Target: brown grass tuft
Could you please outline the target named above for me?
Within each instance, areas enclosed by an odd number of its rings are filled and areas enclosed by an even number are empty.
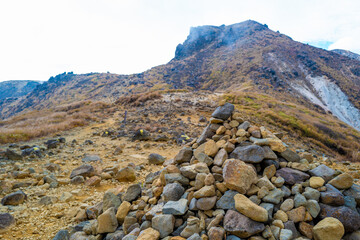
[[[160,99],[162,98],[162,95],[157,91],[153,92],[149,92],[143,93],[133,94],[129,96],[123,96],[118,99],[115,103],[115,104],[128,105],[128,104],[132,106],[138,106],[142,105],[146,102],[151,100]]]

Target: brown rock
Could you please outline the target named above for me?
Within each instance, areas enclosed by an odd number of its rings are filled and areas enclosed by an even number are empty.
[[[236,194],[234,197],[236,210],[238,211],[244,215],[255,221],[262,222],[266,222],[268,219],[268,214],[267,210],[262,207],[261,207],[254,203],[250,200],[244,195],[240,194]]]
[[[344,189],[348,189],[349,188],[353,185],[353,181],[354,181],[353,177],[347,173],[343,173],[329,181],[328,183],[332,185],[338,189],[340,190]]]
[[[300,207],[294,209],[290,211],[286,212],[290,221],[293,221],[295,223],[299,222],[304,221],[305,215],[306,210],[304,206],[300,206]]]
[[[138,240],[158,240],[160,237],[160,233],[154,229],[152,228],[148,228],[146,229],[140,233],[140,234],[137,239]]]
[[[219,149],[219,148],[215,142],[214,140],[209,140],[205,143],[204,148],[204,153],[209,156],[212,157],[214,157],[217,153]]]
[[[254,169],[250,166],[246,164],[242,161],[234,159],[229,159],[224,163],[223,174],[224,181],[227,187],[232,190],[235,190],[242,194],[245,194],[247,190],[251,187],[251,184],[255,183],[257,180],[257,175]]]

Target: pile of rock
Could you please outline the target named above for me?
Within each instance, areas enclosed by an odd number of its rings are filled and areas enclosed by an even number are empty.
[[[106,192],[102,202],[86,209],[87,220],[74,227],[70,234],[62,229],[54,239],[104,239],[108,240],[123,239],[165,239],[172,240],[189,239],[193,240],[250,239],[254,240],[267,239],[316,239],[320,240],[343,239],[359,239],[360,217],[359,213],[360,201],[360,186],[353,183],[353,179],[349,174],[336,171],[324,165],[313,162],[312,154],[293,152],[274,134],[263,127],[255,127],[235,113],[233,104],[226,103],[215,110],[209,124],[198,139],[182,149],[175,158],[164,162],[164,167],[161,171],[147,175],[145,186],[135,184],[130,186],[125,193]]]

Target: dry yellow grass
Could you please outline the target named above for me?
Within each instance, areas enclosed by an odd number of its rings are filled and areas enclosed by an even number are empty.
[[[101,102],[82,101],[47,110],[31,111],[0,122],[0,143],[3,144],[29,140],[34,138],[41,137],[77,127],[86,125],[93,121],[96,121],[106,116],[103,113],[108,113],[114,110],[111,105]]]
[[[338,156],[339,160],[345,160],[360,161],[360,133],[331,115],[324,112],[318,109],[312,109],[292,103],[283,102],[271,96],[260,93],[238,91],[225,94],[221,98],[236,105],[236,109],[242,113],[252,121],[257,122],[262,125],[267,125],[273,129],[275,128],[300,141],[308,142],[321,148],[328,152]]]

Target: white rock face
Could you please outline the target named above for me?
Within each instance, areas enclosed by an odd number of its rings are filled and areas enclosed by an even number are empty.
[[[314,90],[310,90],[309,87],[303,85],[297,84],[292,84],[292,86],[295,90],[315,104],[321,106],[324,110],[329,111],[338,118],[342,121],[353,127],[358,130],[360,130],[360,112],[349,100],[347,96],[336,84],[332,82],[325,76],[313,77],[308,76],[306,80],[308,81]]]

